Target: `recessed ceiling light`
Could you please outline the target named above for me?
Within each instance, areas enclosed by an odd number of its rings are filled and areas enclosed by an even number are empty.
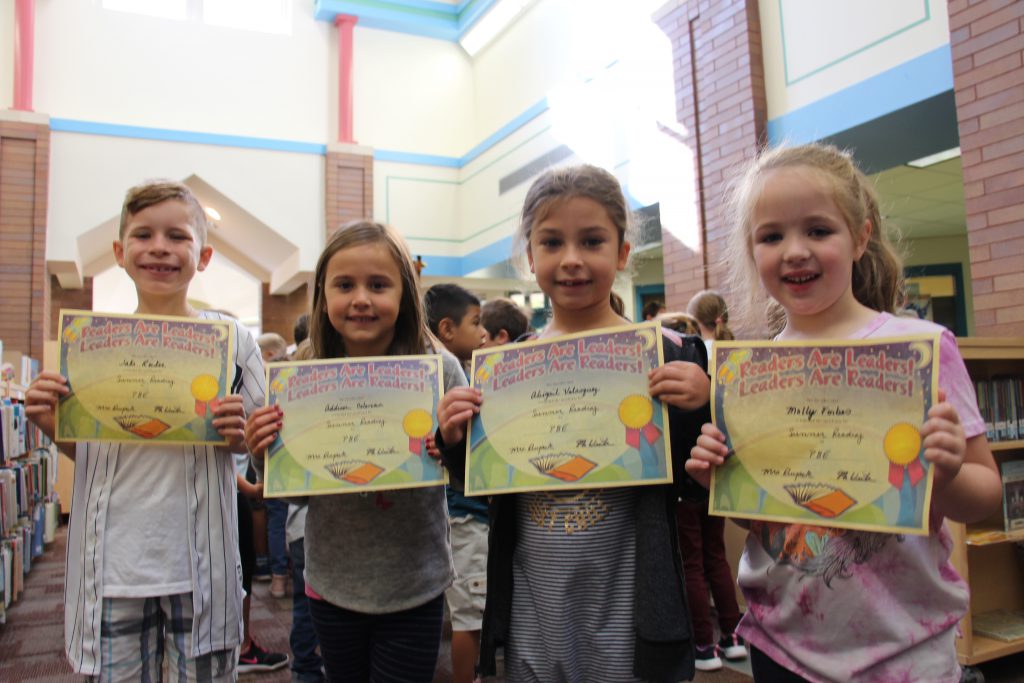
[[[960,156],[960,147],[955,147],[950,149],[907,162],[906,165],[917,168],[923,168]]]
[[[211,207],[207,206],[203,208],[205,212],[213,221],[221,221],[221,216],[217,210]]]

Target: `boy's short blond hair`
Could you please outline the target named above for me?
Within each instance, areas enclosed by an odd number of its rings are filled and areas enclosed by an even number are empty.
[[[126,193],[121,212],[119,231],[119,240],[123,241],[128,223],[132,216],[147,208],[168,200],[180,201],[186,206],[192,219],[192,226],[198,239],[200,247],[204,247],[207,241],[208,225],[205,211],[189,187],[182,183],[166,179],[153,179],[131,188]]]

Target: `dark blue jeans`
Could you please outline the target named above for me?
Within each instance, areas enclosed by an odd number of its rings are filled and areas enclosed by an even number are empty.
[[[291,670],[297,679],[311,683],[325,680],[322,671],[323,661],[317,650],[319,642],[314,629],[309,609],[309,601],[306,595],[303,573],[304,569],[304,539],[299,539],[288,545],[292,563],[293,595],[292,624],[290,635],[290,645],[293,655]]]
[[[286,527],[288,508],[288,504],[282,500],[274,499],[264,499],[267,518],[268,542],[269,561],[271,573],[275,575],[288,576],[288,557],[289,553],[286,540]]]

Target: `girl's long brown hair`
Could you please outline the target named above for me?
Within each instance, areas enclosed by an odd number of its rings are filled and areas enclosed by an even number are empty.
[[[326,268],[332,257],[344,249],[366,244],[382,244],[388,249],[400,272],[402,290],[393,339],[387,351],[387,355],[413,355],[425,353],[430,348],[423,309],[417,288],[416,269],[404,240],[394,229],[382,224],[360,219],[344,224],[331,236],[316,266],[312,307],[310,314],[309,347],[300,351],[302,356],[312,359],[323,359],[347,356],[343,338],[333,327],[327,315],[325,289]]]

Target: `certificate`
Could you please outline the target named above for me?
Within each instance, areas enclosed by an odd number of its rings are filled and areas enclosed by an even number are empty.
[[[70,393],[59,400],[56,412],[56,441],[92,441],[227,444],[227,440],[212,426],[214,406],[227,395],[232,376],[233,323],[229,321],[162,316],[118,315],[71,310],[61,310],[59,335],[60,371],[67,379]]]
[[[718,515],[895,533],[927,535],[933,473],[924,456],[919,430],[938,395],[938,334],[895,338],[837,342],[715,342],[711,361],[713,418],[734,454],[712,473],[709,513]]]
[[[283,427],[268,450],[265,461],[264,496],[275,497],[361,492],[442,485],[446,482],[443,466],[426,452],[426,437],[437,429],[436,408],[443,391],[441,356],[425,355],[270,363],[267,370],[267,403],[280,406],[284,414]]]
[[[484,393],[480,412],[472,420],[467,447],[466,495],[475,495],[530,491],[625,486],[671,482],[672,476],[666,406],[650,396],[648,372],[664,362],[659,324],[646,323],[474,351],[471,376],[474,386]]]

